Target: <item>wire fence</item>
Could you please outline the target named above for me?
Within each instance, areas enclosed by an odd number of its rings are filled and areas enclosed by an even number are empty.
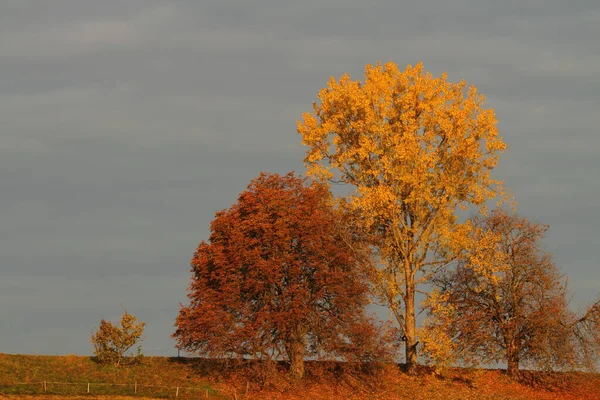
[[[140,384],[136,382],[132,383],[105,383],[83,382],[68,382],[38,381],[36,382],[0,383],[0,394],[44,394],[67,395],[113,395],[136,396],[152,396],[172,398],[217,399],[238,399],[237,393],[231,396],[226,396],[210,388],[204,387],[170,386]]]

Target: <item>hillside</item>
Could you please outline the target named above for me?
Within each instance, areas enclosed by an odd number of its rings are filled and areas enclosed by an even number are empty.
[[[83,396],[87,399],[100,398],[109,399],[105,395],[140,396],[136,398],[180,398],[241,399],[416,399],[503,399],[507,400],[520,399],[600,399],[600,378],[599,374],[573,373],[558,373],[547,375],[527,371],[521,382],[512,381],[500,370],[472,370],[452,369],[437,375],[424,368],[418,376],[409,376],[396,366],[360,366],[330,362],[307,362],[307,377],[299,384],[291,384],[281,372],[271,372],[268,376],[260,374],[255,365],[238,366],[222,361],[200,359],[153,357],[144,358],[140,365],[131,365],[118,368],[98,365],[90,357],[76,356],[44,356],[0,354],[0,397],[32,400],[36,394],[46,400],[68,396]],[[262,386],[256,381],[259,375],[266,380]]]
[[[99,365],[89,357],[71,355],[63,356],[44,356],[0,354],[0,394],[47,394],[70,395],[87,395],[88,383],[90,383],[90,394],[146,395],[153,397],[167,397],[176,393],[178,386],[180,396],[209,392],[211,398],[218,398],[216,392],[202,374],[195,372],[194,367],[183,359],[160,357],[147,357],[138,365],[130,365],[118,367]],[[46,382],[46,391],[44,391],[44,382]]]

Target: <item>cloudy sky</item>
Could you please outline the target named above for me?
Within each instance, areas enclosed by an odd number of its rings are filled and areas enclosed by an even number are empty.
[[[593,301],[600,289],[600,269],[597,264],[600,233],[600,3],[596,0],[536,0],[502,1],[460,0],[401,1],[313,0],[296,1],[268,0],[102,0],[1,0],[0,5],[0,333],[0,353],[91,354],[89,335],[101,318],[118,319],[122,305],[147,322],[145,353],[149,355],[175,355],[170,333],[189,280],[189,261],[199,241],[206,238],[213,213],[234,203],[237,195],[258,172],[303,172],[303,149],[294,123],[310,106],[329,77],[347,72],[360,79],[365,64],[392,60],[402,66],[420,61],[435,75],[447,70],[450,79],[476,85],[497,113],[501,133],[509,147],[495,173],[513,191],[521,214],[552,225],[546,244],[569,279],[574,309]]]

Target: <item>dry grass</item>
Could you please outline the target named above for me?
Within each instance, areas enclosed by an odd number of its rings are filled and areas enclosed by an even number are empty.
[[[208,390],[212,399],[219,398],[218,393],[212,388],[210,383],[202,374],[198,374],[193,366],[176,358],[156,357],[147,357],[139,364],[118,367],[101,365],[97,363],[90,357],[70,355],[66,356],[44,356],[0,354],[0,394],[37,395],[58,395],[65,396],[86,395],[88,382],[92,384],[90,390],[91,395],[133,395],[135,391],[133,384],[137,383],[137,395],[164,398],[175,394],[175,388],[180,386],[180,397],[188,398]],[[47,391],[40,382],[61,382],[62,384],[47,384]],[[144,385],[151,385],[156,387],[148,387]],[[190,390],[182,388],[194,388]]]
[[[533,373],[525,374],[525,381],[516,381],[507,377],[503,370],[474,370],[450,369],[440,374],[436,374],[424,368],[417,376],[408,375],[396,366],[384,366],[370,374],[361,373],[351,369],[333,368],[314,364],[307,367],[308,377],[301,384],[292,384],[281,378],[271,380],[262,388],[256,385],[249,387],[250,391],[246,392],[247,385],[243,379],[230,379],[216,385],[220,390],[233,398],[234,389],[239,399],[254,400],[289,400],[312,399],[316,400],[347,399],[357,400],[370,399],[387,400],[400,399],[423,400],[574,400],[593,400],[600,399],[600,377],[596,374],[572,373],[563,373],[552,375]],[[531,376],[536,376],[532,383]]]
[[[132,365],[119,368],[100,366],[87,357],[71,356],[29,356],[0,354],[0,394],[0,398],[16,398],[11,393],[20,399],[51,399],[78,398],[86,393],[84,387],[68,392],[56,392],[40,396],[40,385],[36,386],[37,392],[28,392],[21,387],[10,386],[11,383],[43,381],[129,383],[136,381],[140,384],[158,384],[166,386],[195,387],[211,390],[210,398],[238,399],[242,400],[359,399],[466,400],[470,399],[495,400],[551,400],[600,399],[600,374],[566,373],[544,374],[536,372],[526,372],[520,381],[511,380],[501,370],[477,370],[449,369],[437,374],[423,367],[417,375],[408,375],[395,365],[364,365],[330,362],[307,362],[307,377],[299,383],[290,382],[287,378],[284,364],[273,364],[267,369],[256,363],[240,363],[218,360],[152,357],[144,359],[141,365]],[[173,390],[137,393],[143,397],[114,396],[125,392],[101,393],[92,391],[93,396],[80,397],[87,399],[113,399],[174,398]],[[187,393],[181,392],[179,398],[204,398],[204,392]]]
[[[120,396],[71,396],[67,399],[74,400],[72,399],[99,400],[155,400],[155,398],[142,397]],[[23,395],[0,395],[0,399],[30,400],[64,400],[66,396],[44,395],[35,396]]]

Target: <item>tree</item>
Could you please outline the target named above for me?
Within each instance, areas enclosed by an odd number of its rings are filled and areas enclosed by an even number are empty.
[[[597,299],[596,302],[586,308],[582,314],[575,319],[570,325],[574,339],[575,349],[575,358],[579,364],[585,367],[589,370],[595,370],[597,366],[600,355],[600,299]]]
[[[473,86],[466,90],[465,82],[454,84],[446,81],[446,73],[439,78],[423,72],[422,64],[400,71],[394,63],[367,65],[364,83],[353,81],[347,73],[338,80],[331,78],[327,87],[320,91],[312,113],[304,113],[302,121],[298,121],[298,131],[308,149],[305,160],[310,174],[322,181],[336,181],[353,185],[355,189],[348,197],[348,206],[362,214],[361,227],[372,237],[379,259],[372,263],[371,271],[376,294],[390,308],[405,336],[406,359],[409,370],[417,363],[415,305],[415,295],[418,289],[431,278],[433,272],[453,260],[453,249],[461,246],[470,226],[458,222],[456,209],[469,207],[481,207],[500,192],[500,182],[491,179],[489,172],[496,166],[498,154],[506,148],[497,132],[494,110],[483,108],[484,99]]]
[[[125,310],[121,320],[120,327],[109,321],[102,319],[98,330],[91,335],[91,341],[94,347],[94,355],[101,363],[112,364],[118,366],[123,362],[126,352],[139,341],[142,336],[145,326],[145,322],[136,320],[138,319]],[[138,346],[137,358],[141,357],[141,347]]]
[[[290,375],[297,380],[304,375],[304,356],[316,357],[323,354],[346,355],[366,349],[376,336],[370,321],[365,317],[364,308],[368,303],[367,288],[358,272],[355,259],[347,247],[347,242],[360,247],[356,235],[346,228],[343,215],[332,207],[330,194],[325,186],[315,183],[305,186],[305,180],[290,173],[284,176],[263,173],[254,179],[232,207],[218,213],[212,222],[209,242],[201,242],[191,262],[193,276],[188,292],[190,304],[182,307],[175,323],[177,329],[174,335],[179,347],[210,356],[232,356],[270,360],[282,357],[290,363]]]
[[[472,363],[506,362],[508,375],[518,376],[520,364],[546,369],[571,366],[593,365],[599,342],[590,335],[597,326],[597,304],[579,318],[569,310],[565,278],[554,264],[551,255],[543,250],[540,243],[548,228],[500,209],[485,217],[480,216],[473,219],[476,229],[472,231],[472,248],[461,256],[455,268],[443,270],[433,279],[438,288],[429,300],[431,317],[425,325],[425,332],[422,336],[426,351],[434,361],[460,361]]]

